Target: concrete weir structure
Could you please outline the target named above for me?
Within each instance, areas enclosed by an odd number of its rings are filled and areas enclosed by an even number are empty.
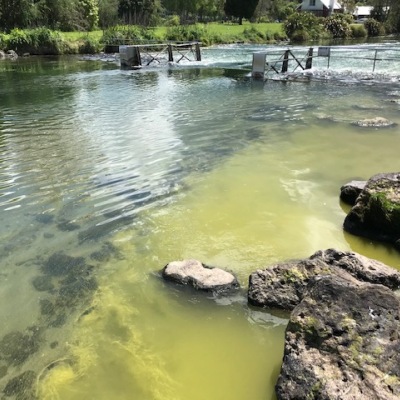
[[[121,68],[138,69],[144,66],[149,66],[152,62],[162,64],[160,63],[174,62],[179,63],[183,60],[200,62],[201,60],[200,42],[196,41],[192,42],[179,42],[157,43],[134,45],[123,45],[119,46]]]

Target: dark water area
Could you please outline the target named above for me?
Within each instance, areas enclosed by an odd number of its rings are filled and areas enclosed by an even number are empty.
[[[396,71],[359,80],[361,71],[344,66],[323,76],[316,65],[315,76],[284,81],[253,82],[247,78],[253,52],[261,48],[249,46],[222,46],[203,50],[203,65],[186,65],[122,71],[116,62],[84,61],[77,58],[30,58],[0,63],[0,327],[0,388],[7,398],[74,399],[78,398],[203,399],[272,399],[282,356],[287,315],[248,307],[245,292],[248,275],[256,269],[292,258],[306,257],[318,250],[330,247],[356,251],[400,268],[400,257],[388,247],[348,235],[341,228],[348,208],[339,202],[339,187],[351,179],[365,179],[378,172],[398,171],[400,85]],[[235,271],[243,288],[239,296],[223,299],[179,289],[163,282],[158,272],[168,261],[195,257],[206,263]],[[377,116],[386,118],[398,124],[388,129],[361,129],[352,122]]]

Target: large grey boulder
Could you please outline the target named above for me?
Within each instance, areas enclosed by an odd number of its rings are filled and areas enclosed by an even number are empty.
[[[204,265],[199,260],[189,259],[188,260],[172,261],[163,268],[162,273],[164,279],[173,281],[182,284],[192,285],[195,289],[214,292],[224,292],[234,290],[239,288],[238,282],[235,276],[231,273],[219,268],[215,268]]]
[[[394,400],[400,398],[400,300],[389,288],[359,281],[352,277],[346,279],[332,275],[312,279],[308,288],[303,294],[301,302],[292,312],[286,331],[283,363],[276,387],[277,400],[306,400],[310,399],[333,400]]]
[[[258,270],[251,274],[249,279],[248,300],[251,305],[262,307],[270,307],[291,310],[301,302],[309,282],[317,276],[330,275],[347,279],[355,278],[360,281],[384,285],[391,289],[396,289],[400,287],[400,273],[378,261],[370,259],[354,252],[344,252],[333,249],[319,251],[306,259],[277,264],[262,270]]]
[[[400,250],[400,173],[396,173],[378,174],[369,179],[367,183],[357,199],[355,204],[345,219],[344,224],[344,229],[353,234],[393,244]]]

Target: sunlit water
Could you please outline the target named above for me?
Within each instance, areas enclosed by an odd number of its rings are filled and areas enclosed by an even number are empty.
[[[6,398],[32,399],[194,399],[272,399],[282,357],[287,314],[248,307],[246,300],[247,278],[252,271],[287,259],[304,257],[327,247],[356,251],[400,268],[399,254],[385,246],[348,235],[341,228],[348,208],[339,202],[339,186],[352,179],[365,179],[376,173],[399,170],[400,128],[361,129],[351,122],[380,115],[399,124],[400,88],[395,72],[388,70],[392,83],[356,79],[358,70],[351,76],[329,71],[329,79],[320,79],[320,66],[314,72],[318,79],[254,82],[246,79],[247,71],[230,68],[250,66],[252,52],[260,48],[225,46],[204,51],[204,67],[160,67],[139,71],[121,71],[115,63],[84,62],[73,59],[50,60],[32,59],[0,64],[0,208],[1,212],[0,285],[0,384]],[[191,257],[235,272],[243,289],[233,297],[221,298],[165,283],[158,272],[169,261]]]

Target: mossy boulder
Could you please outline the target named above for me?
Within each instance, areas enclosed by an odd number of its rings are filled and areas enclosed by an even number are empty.
[[[377,399],[394,400],[400,398],[400,305],[400,299],[389,288],[359,281],[352,277],[344,278],[330,275],[311,279],[301,301],[291,314],[286,331],[283,363],[276,387],[277,400],[336,399]]]
[[[398,289],[400,285],[400,273],[380,262],[353,252],[344,252],[333,249],[321,250],[306,259],[291,261],[274,265],[262,270],[258,270],[251,274],[249,279],[248,300],[253,306],[278,308],[286,310],[291,310],[299,304],[302,300],[310,281],[315,277],[327,275],[347,279],[355,278],[360,281],[384,285],[391,289]]]
[[[352,205],[352,206],[355,204],[358,197],[360,195],[366,184],[366,181],[362,181],[354,180],[347,183],[340,188],[340,199],[347,204]]]
[[[344,224],[344,229],[350,233],[371,239],[391,243],[400,251],[400,173],[388,173],[386,174],[379,174],[374,176],[368,180],[364,188],[358,197],[355,204],[345,219]]]

